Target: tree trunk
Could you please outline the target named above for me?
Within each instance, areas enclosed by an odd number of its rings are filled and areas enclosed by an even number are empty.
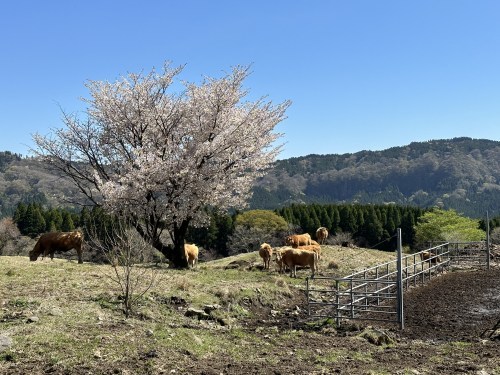
[[[152,238],[145,232],[144,228],[137,224],[135,226],[139,234],[151,244],[154,248],[162,253],[171,263],[174,268],[188,268],[187,260],[185,256],[184,245],[189,221],[185,221],[179,226],[175,225],[173,232],[171,232],[171,237],[174,245],[165,245],[158,237]]]
[[[181,242],[177,241],[174,243],[174,247],[172,253],[171,252],[172,257],[170,258],[169,258],[174,268],[188,268],[188,265],[187,260],[185,256],[184,245],[184,239],[183,237]]]
[[[174,245],[171,261],[175,268],[188,268],[188,263],[185,254],[184,246],[185,242],[185,238],[189,224],[189,220],[185,220],[179,225],[174,224],[174,229],[171,235]]]

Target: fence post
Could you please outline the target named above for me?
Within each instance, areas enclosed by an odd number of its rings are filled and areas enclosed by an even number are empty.
[[[486,261],[486,265],[488,271],[490,268],[490,247],[489,220],[489,215],[487,210],[486,215],[486,247],[487,245],[486,254],[487,258]]]
[[[340,289],[340,284],[339,280],[335,280],[336,296],[336,307],[335,312],[336,310],[336,327],[339,328],[340,328],[340,315],[339,311],[340,295],[339,297]]]
[[[309,277],[306,277],[306,291],[307,299],[308,309],[308,313],[309,317],[311,315],[310,306],[310,298],[309,281]]]
[[[404,328],[403,303],[403,293],[402,270],[402,245],[401,232],[401,228],[397,228],[397,308],[398,322],[402,331]]]

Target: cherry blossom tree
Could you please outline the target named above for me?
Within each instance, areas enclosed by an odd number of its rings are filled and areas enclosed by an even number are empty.
[[[178,94],[171,88],[184,67],[173,68],[167,62],[160,74],[154,69],[146,74],[128,74],[115,82],[89,81],[86,85],[90,94],[89,99],[82,99],[88,107],[83,118],[63,112],[64,128],[54,129],[49,136],[33,135],[37,147],[33,151],[49,165],[71,179],[85,198],[111,213],[127,217],[143,237],[177,266],[187,267],[183,247],[188,226],[207,225],[204,207],[215,207],[221,210],[244,207],[251,194],[251,188],[256,178],[262,176],[280,153],[282,145],[276,143],[282,134],[275,132],[275,126],[284,119],[290,101],[275,105],[264,98],[253,101],[246,100],[247,92],[242,86],[249,73],[249,67],[237,67],[221,78],[206,77],[198,84],[180,81],[184,89]]]

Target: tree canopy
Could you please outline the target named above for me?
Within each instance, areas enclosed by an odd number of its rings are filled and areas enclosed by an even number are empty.
[[[91,97],[84,100],[88,107],[84,118],[63,113],[65,128],[55,130],[51,136],[34,135],[36,146],[35,153],[50,165],[70,178],[84,196],[111,213],[126,216],[131,219],[139,233],[176,265],[186,266],[183,249],[184,239],[189,225],[206,225],[205,207],[215,207],[221,210],[244,207],[251,194],[251,188],[256,178],[262,176],[274,161],[281,148],[276,142],[282,135],[273,131],[275,126],[285,118],[285,112],[289,105],[288,100],[276,106],[262,98],[255,101],[244,101],[247,94],[242,85],[249,74],[249,68],[237,67],[220,79],[206,77],[200,84],[183,82],[184,90],[178,94],[172,93],[172,84],[183,68],[173,68],[166,62],[162,73],[157,73],[154,68],[149,74],[130,74],[114,82],[90,81],[86,84]],[[164,243],[161,236],[165,230],[169,233],[174,246]]]
[[[235,220],[235,224],[238,225],[245,226],[249,228],[255,227],[269,231],[286,231],[288,228],[288,224],[285,219],[274,212],[269,210],[250,210],[241,213],[236,216]]]
[[[479,221],[462,216],[453,210],[448,210],[435,209],[426,212],[419,218],[415,228],[415,234],[417,243],[424,244],[429,241],[465,242],[474,241],[480,241],[485,239],[486,235],[485,231],[479,228]]]

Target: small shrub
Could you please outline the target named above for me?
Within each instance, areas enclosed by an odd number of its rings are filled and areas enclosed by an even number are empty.
[[[330,261],[328,264],[327,268],[330,269],[339,269],[339,265],[338,263],[334,261]]]

